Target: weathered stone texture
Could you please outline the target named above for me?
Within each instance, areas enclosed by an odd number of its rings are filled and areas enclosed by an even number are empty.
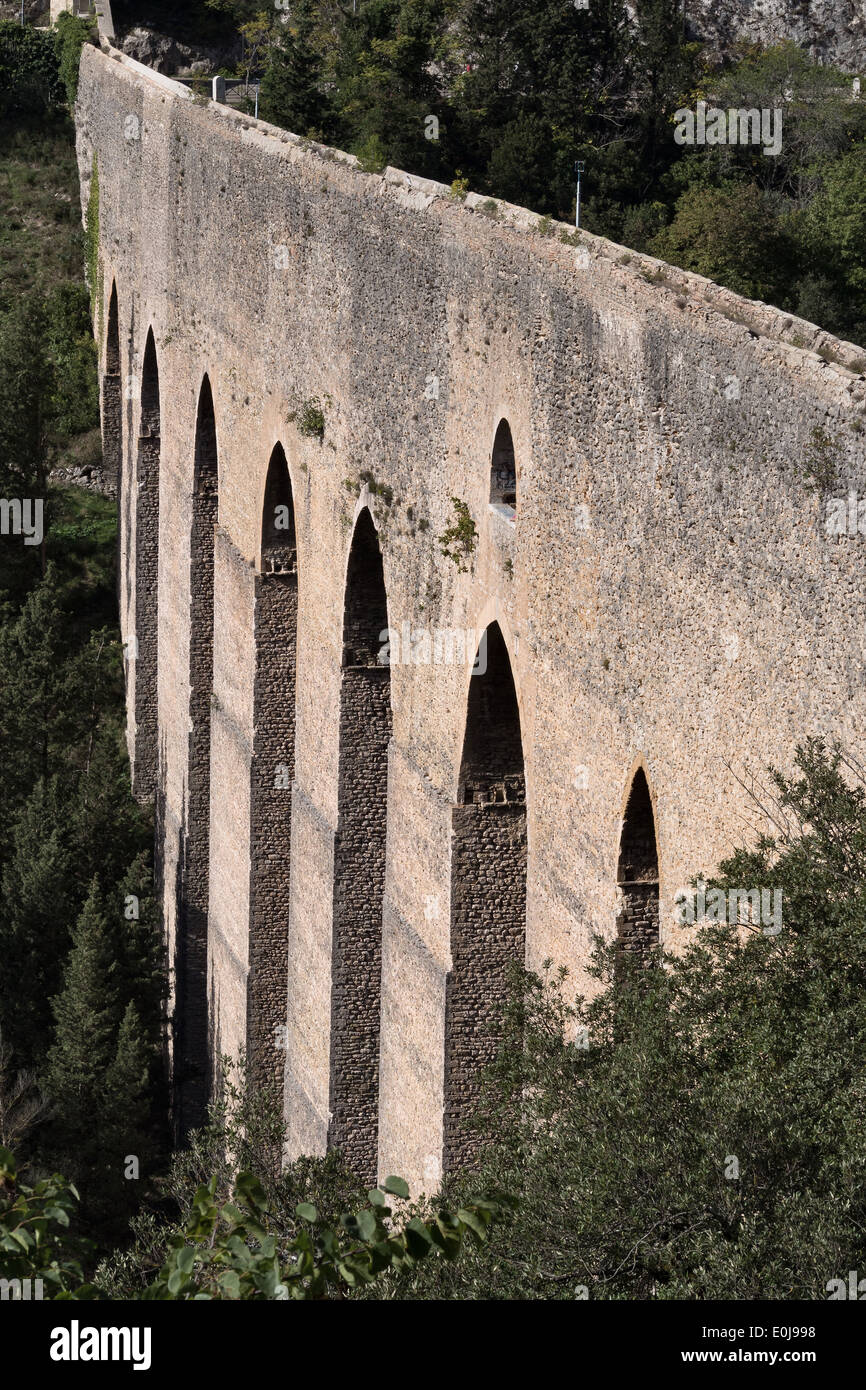
[[[714,57],[731,57],[742,43],[769,46],[791,41],[804,48],[819,61],[839,66],[843,72],[862,73],[866,62],[866,3],[862,0],[809,0],[805,3],[793,3],[789,0],[693,0],[684,14],[688,36],[700,38]]]
[[[132,756],[133,792],[141,799],[152,798],[156,788],[158,721],[157,703],[158,681],[159,574],[160,408],[158,369],[153,337],[149,334],[145,352],[141,388],[135,502],[136,536],[135,622],[132,649],[134,677],[134,744]]]
[[[444,1168],[452,1171],[470,1162],[480,1136],[466,1125],[478,1108],[481,1072],[496,1056],[509,984],[508,963],[522,965],[525,959],[526,883],[526,825],[525,784],[520,723],[508,655],[498,624],[488,629],[483,670],[473,675],[470,685],[466,733],[453,829],[451,907],[451,966],[446,985],[444,1123]]]
[[[189,621],[190,625],[188,793],[179,918],[178,965],[177,1051],[179,1055],[178,1127],[182,1134],[203,1121],[213,1054],[208,1051],[216,1021],[208,1018],[208,927],[210,862],[211,714],[216,697],[213,688],[214,620],[214,534],[218,519],[218,474],[215,424],[209,382],[202,389],[196,432],[191,542]]]
[[[382,915],[386,857],[388,750],[391,734],[390,667],[380,663],[381,634],[389,624],[378,539],[367,510],[359,518],[348,566],[340,714],[340,753],[337,838],[335,844],[331,1024],[330,1146],[340,1148],[351,1168],[372,1182],[377,1174]]]
[[[282,1092],[285,1057],[280,1030],[286,1028],[292,786],[294,777],[296,641],[297,637],[297,573],[273,573],[257,579],[255,632],[256,664],[255,691],[255,729],[251,785],[250,839],[252,865],[247,1020],[247,1046],[253,1076]]]
[[[810,325],[585,234],[578,245],[540,232],[537,217],[502,204],[498,219],[480,212],[484,200],[401,174],[364,175],[352,160],[228,111],[195,103],[168,79],[91,48],[83,53],[77,114],[83,201],[98,157],[103,286],[117,285],[120,340],[138,379],[148,327],[153,324],[161,389],[157,792],[162,799],[166,931],[175,955],[179,879],[210,909],[210,1037],[248,1038],[253,735],[256,659],[254,572],[261,569],[262,511],[273,445],[280,440],[292,472],[297,540],[297,663],[286,988],[288,1153],[323,1149],[331,1100],[335,857],[343,848],[348,767],[340,751],[347,560],[360,513],[369,507],[377,525],[390,627],[502,628],[519,710],[526,797],[526,849],[525,961],[567,964],[575,989],[593,988],[585,972],[592,932],[615,937],[622,810],[635,765],[645,766],[655,810],[661,943],[675,944],[674,894],[743,839],[743,796],[731,773],[790,766],[796,743],[809,734],[838,737],[862,757],[866,711],[863,537],[827,537],[822,496],[804,484],[816,428],[832,437],[838,492],[866,494],[863,353]],[[452,833],[465,811],[458,797],[470,685],[465,665],[393,665],[388,773],[358,742],[356,762],[388,790],[386,851],[375,923],[382,934],[378,1091],[379,1163],[420,1187],[434,1185],[441,1160],[445,1061],[445,980],[453,968]],[[212,384],[219,449],[219,525],[232,549],[231,583],[216,576],[222,657],[213,666],[214,723],[212,745],[204,740],[208,675],[197,655],[206,582],[189,579],[202,568],[203,524],[192,483],[196,409],[205,372]],[[500,420],[508,419],[516,456],[517,525],[490,509],[491,451]],[[466,501],[479,535],[465,574],[441,554],[437,539],[454,520],[452,497]],[[298,428],[313,397],[326,417],[322,440]],[[208,746],[214,761],[207,856],[203,783]],[[138,440],[140,403],[132,391],[123,435]],[[124,565],[124,588],[137,571],[134,525]],[[196,866],[184,846],[196,826]]]

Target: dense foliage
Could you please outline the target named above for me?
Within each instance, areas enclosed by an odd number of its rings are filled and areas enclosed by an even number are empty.
[[[54,487],[49,476],[56,465],[100,461],[96,361],[83,263],[78,177],[68,103],[85,27],[71,19],[54,34],[0,25],[4,104],[0,133],[0,498],[43,511],[31,545],[10,525],[0,537],[0,954],[0,1143],[14,1134],[19,1157],[39,1176],[59,1168],[81,1185],[84,1227],[104,1240],[121,1235],[162,1146],[163,1092],[160,1063],[164,962],[153,899],[149,819],[131,798],[125,747],[122,656],[116,622],[116,503],[79,489]]]
[[[83,1282],[81,1243],[70,1228],[79,1194],[57,1174],[32,1188],[21,1182],[12,1153],[0,1147],[0,1269],[9,1278],[44,1280],[48,1297],[166,1300],[312,1300],[343,1298],[353,1290],[375,1286],[386,1272],[410,1271],[429,1259],[455,1261],[468,1241],[479,1248],[487,1241],[490,1225],[512,1205],[508,1198],[470,1198],[456,1210],[445,1206],[412,1208],[406,1183],[395,1176],[366,1192],[342,1167],[336,1154],[322,1160],[301,1159],[280,1174],[273,1159],[283,1132],[278,1106],[260,1091],[233,1082],[231,1065],[227,1065],[225,1098],[211,1108],[210,1125],[195,1135],[189,1152],[175,1155],[164,1189],[168,1195],[162,1209],[143,1209],[133,1222],[135,1244],[101,1264],[92,1283]],[[251,1158],[265,1175],[264,1181],[238,1163]],[[212,1174],[206,1181],[196,1182],[201,1165]]]

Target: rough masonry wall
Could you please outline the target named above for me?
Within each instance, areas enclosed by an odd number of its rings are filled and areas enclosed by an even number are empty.
[[[524,965],[527,867],[525,784],[519,717],[507,651],[497,624],[484,635],[485,670],[471,676],[466,734],[458,795],[460,803],[453,812],[451,916],[451,967],[446,984],[443,1166],[449,1172],[470,1163],[481,1137],[469,1124],[479,1107],[481,1071],[495,1058],[502,1031],[502,1015],[508,998],[509,964]]]
[[[102,387],[101,415],[104,465],[107,476],[115,481],[118,501],[120,497],[122,485],[121,473],[122,457],[122,390],[117,298],[115,290],[110,297]]]
[[[135,518],[136,522],[136,559],[134,651],[134,743],[132,756],[133,790],[135,795],[144,800],[154,797],[157,775],[158,699],[158,640],[159,618],[158,584],[159,576],[160,406],[158,372],[153,339],[149,335],[143,365],[136,474]]]
[[[329,1146],[340,1149],[350,1167],[367,1181],[376,1180],[378,1161],[379,1059],[382,928],[388,801],[388,750],[391,733],[390,668],[379,662],[383,633],[389,624],[378,542],[368,511],[359,520],[348,568],[341,696],[338,832],[335,848],[330,1063],[331,1073]]]
[[[249,994],[256,940],[252,908],[255,881],[250,868],[251,827],[255,794],[253,709],[256,642],[257,575],[219,524],[214,534],[213,698],[210,713],[210,804],[207,947],[208,955],[208,1024],[211,1057],[237,1056],[243,1046],[249,1051],[249,1027],[255,1020],[250,1015]],[[231,807],[231,814],[219,814],[220,807]],[[271,1029],[272,1048],[278,1039]]]
[[[247,1017],[247,1046],[253,1076],[271,1086],[282,1099],[285,1056],[280,1030],[286,1028],[288,943],[290,888],[291,802],[294,766],[298,580],[296,571],[259,576],[256,583],[256,635],[255,720],[250,837],[252,849],[251,909]]]
[[[190,586],[189,773],[178,951],[178,1000],[175,1024],[180,1060],[178,1126],[182,1134],[203,1121],[213,1059],[210,1046],[217,1021],[208,1017],[208,928],[210,859],[211,715],[213,700],[214,592],[214,534],[218,519],[218,481],[215,426],[208,384],[202,390],[196,439],[191,544]]]
[[[636,762],[646,766],[656,809],[661,940],[674,943],[673,895],[744,838],[742,796],[732,774],[791,765],[795,744],[809,733],[839,738],[862,757],[865,714],[863,537],[824,533],[825,496],[806,483],[817,430],[831,438],[837,495],[866,494],[863,353],[816,328],[585,234],[575,246],[522,210],[467,197],[393,171],[366,176],[349,160],[226,110],[194,103],[166,78],[90,48],[83,53],[77,116],[83,199],[98,157],[102,283],[117,281],[120,331],[136,375],[148,326],[154,326],[162,392],[159,610],[159,765],[167,932],[176,939],[175,898],[190,806],[190,549],[196,407],[204,373],[211,379],[220,447],[220,523],[250,577],[258,562],[265,478],[275,441],[282,441],[295,481],[298,569],[297,690],[287,985],[286,1100],[290,1153],[322,1151],[329,1127],[334,855],[338,823],[343,622],[347,558],[360,509],[375,512],[391,626],[479,630],[497,620],[509,652],[520,713],[526,788],[526,961],[567,964],[576,989],[592,987],[584,972],[593,932],[615,935],[622,804]],[[441,1172],[445,985],[451,962],[452,836],[471,678],[464,666],[394,664],[383,914],[378,1163],[429,1190]],[[255,653],[249,592],[237,582],[218,621],[236,663],[214,668],[215,700],[235,699],[234,727],[252,730]],[[211,806],[212,834],[240,860],[249,885],[250,743],[242,734]],[[514,528],[489,507],[491,449],[501,419],[512,427],[519,507]],[[465,501],[479,533],[471,564],[461,573],[436,541],[454,521],[453,496]],[[210,914],[249,939],[248,890],[224,873]],[[304,405],[317,398],[324,417],[323,438],[303,433]],[[222,1010],[224,965],[211,953],[213,1008]],[[249,969],[243,950],[232,950],[232,971]],[[138,438],[138,403],[133,399],[129,437]],[[235,1036],[218,1016],[214,1033]]]

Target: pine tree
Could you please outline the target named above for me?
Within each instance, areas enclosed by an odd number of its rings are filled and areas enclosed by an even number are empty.
[[[0,856],[10,820],[39,778],[48,780],[65,760],[74,737],[75,708],[72,702],[66,667],[68,619],[62,607],[56,570],[50,564],[43,580],[28,596],[16,620],[0,629],[0,741],[5,755],[0,763],[0,792],[3,801],[0,817]]]
[[[155,896],[149,855],[143,851],[135,859],[121,880],[117,897],[122,918],[122,946],[119,957],[119,987],[123,998],[134,1001],[144,1035],[154,1051],[160,1041],[165,997],[167,992],[165,950]]]
[[[127,1159],[136,1159],[137,1175],[146,1177],[149,1159],[153,1146],[151,1135],[149,1088],[153,1047],[149,1046],[135,1004],[131,1002],[127,1005],[118,1031],[114,1058],[105,1074],[99,1105],[100,1125],[100,1145],[99,1164],[104,1185],[104,1203],[107,1213],[116,1207],[122,1212],[135,1197],[137,1188],[128,1185],[125,1170]]]
[[[116,1038],[121,1016],[121,1006],[117,985],[116,931],[111,927],[98,883],[95,879],[74,930],[72,948],[66,961],[62,990],[52,1004],[56,1023],[54,1044],[49,1054],[45,1075],[46,1086],[53,1099],[62,1109],[67,1129],[84,1133],[91,1129],[107,1073],[116,1053]]]
[[[20,1068],[41,1064],[51,1028],[50,1000],[60,986],[62,963],[69,946],[69,921],[74,911],[72,859],[64,829],[67,801],[56,777],[47,783],[40,780],[19,813],[12,832],[10,852],[3,876],[0,898],[0,1024]]]
[[[35,496],[43,496],[48,467],[47,420],[54,382],[47,346],[44,305],[40,295],[31,293],[16,300],[0,318],[0,487],[4,496],[11,496],[16,488]]]
[[[59,1166],[72,1173],[81,1186],[84,1218],[104,1236],[121,1229],[138,1195],[137,1185],[125,1177],[125,1159],[135,1157],[141,1177],[146,1175],[154,1145],[153,1107],[149,1090],[157,1054],[158,1026],[154,1019],[155,1002],[135,973],[153,951],[152,925],[130,951],[117,889],[105,896],[96,877],[77,922],[64,973],[62,989],[53,1002],[56,1035],[45,1066],[44,1085],[55,1109],[49,1142]],[[150,1017],[149,1026],[145,1026],[130,991],[142,996]]]
[[[122,1011],[117,984],[116,937],[96,879],[78,918],[64,972],[62,989],[53,1001],[55,1036],[43,1074],[44,1087],[53,1105],[53,1119],[46,1138],[57,1167],[65,1167],[80,1187],[84,1219],[101,1227],[110,1217],[121,1174],[115,1171],[116,1146],[107,1135],[116,1117],[107,1103],[109,1078],[116,1067]],[[116,1100],[115,1081],[112,1085],[112,1100]]]
[[[74,804],[69,807],[70,837],[76,848],[85,882],[96,876],[105,894],[112,892],[135,856],[143,852],[152,838],[152,829],[147,816],[131,797],[128,760],[116,720],[105,717],[105,710],[96,708],[93,727],[80,739],[78,757],[84,761],[78,776]]]
[[[293,4],[290,23],[272,46],[269,63],[261,83],[260,108],[264,118],[304,137],[311,134],[326,141],[332,122],[329,103],[322,86],[322,62],[314,41],[316,30],[316,10],[309,0]]]

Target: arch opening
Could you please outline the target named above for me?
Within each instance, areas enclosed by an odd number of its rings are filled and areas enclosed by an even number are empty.
[[[214,600],[214,538],[218,515],[218,466],[215,416],[210,381],[205,375],[200,391],[195,434],[190,552],[190,639],[189,654],[190,724],[187,784],[187,816],[179,920],[175,1069],[176,1112],[179,1131],[183,1135],[203,1121],[210,1087],[210,1069],[207,994],[210,824],[210,755],[213,676]]]
[[[146,341],[141,378],[141,403],[136,469],[135,512],[136,519],[134,680],[135,738],[133,769],[133,790],[139,799],[148,800],[155,794],[157,773],[158,727],[158,619],[161,427],[159,372],[153,330],[149,329]]]
[[[510,427],[506,419],[501,419],[496,431],[491,458],[490,477],[490,502],[512,519],[515,517],[517,504],[517,481],[515,451]]]
[[[266,482],[261,531],[262,569],[264,573],[281,575],[295,573],[297,566],[297,557],[293,498],[290,477],[284,451],[281,445],[277,444],[272,452]]]
[[[495,622],[486,630],[487,669],[471,677],[456,806],[452,812],[451,967],[446,983],[443,1169],[448,1173],[471,1163],[478,1141],[465,1127],[479,1100],[481,1071],[494,1059],[502,1033],[502,1012],[507,996],[509,963],[525,961],[527,834],[525,776],[518,704],[508,652],[500,627]]]
[[[352,1170],[373,1182],[377,1171],[382,916],[385,872],[388,753],[392,724],[389,666],[378,659],[388,621],[382,558],[377,534],[368,509],[358,518],[348,563],[343,629],[339,748],[338,826],[335,848],[331,1013],[329,1146],[341,1149]]]
[[[109,301],[107,324],[105,364],[105,373],[110,376],[119,376],[121,371],[120,356],[118,301],[116,282],[113,281]]]
[[[269,462],[262,517],[262,570],[255,583],[255,632],[254,725],[251,794],[251,910],[247,996],[247,1050],[253,1083],[270,1087],[281,1098],[285,1055],[276,1048],[274,1024],[286,1022],[292,792],[295,767],[295,723],[298,584],[294,510],[291,482],[284,451],[278,443]]]
[[[659,945],[659,874],[654,812],[646,774],[640,766],[634,776],[623,819],[617,875],[617,940],[620,951],[637,958],[643,963],[649,963],[652,948]]]

